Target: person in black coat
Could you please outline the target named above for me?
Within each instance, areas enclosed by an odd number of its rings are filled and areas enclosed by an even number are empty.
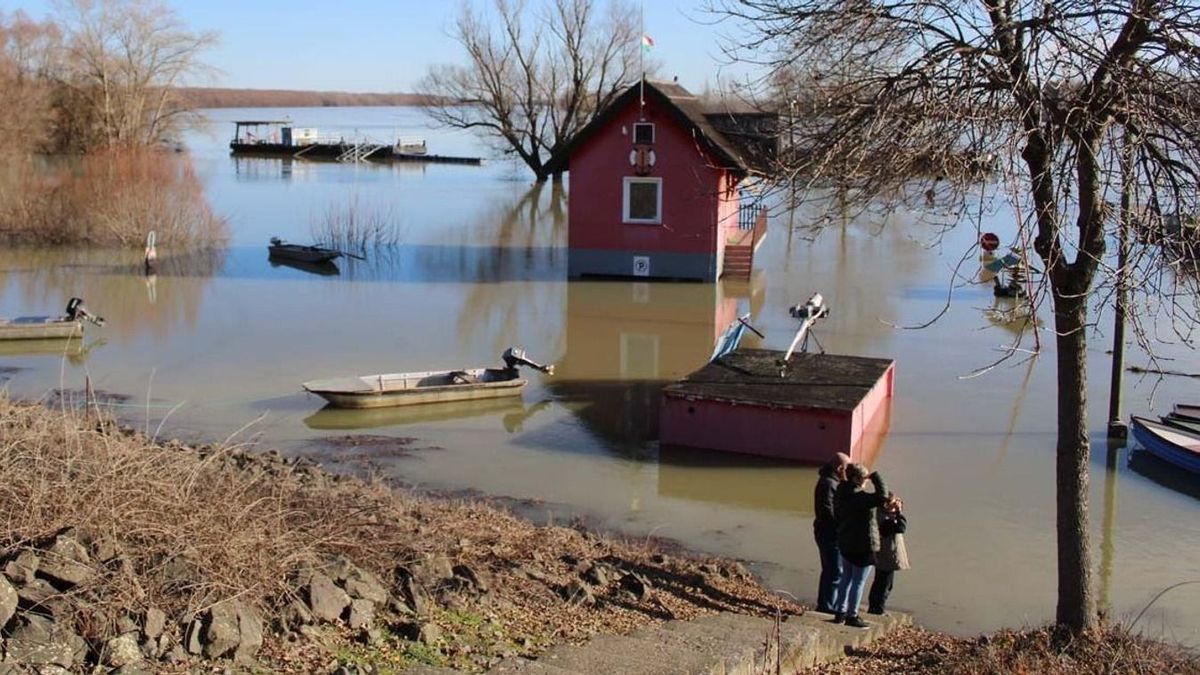
[[[841,576],[841,564],[837,541],[837,523],[834,510],[834,497],[837,487],[844,477],[844,469],[850,462],[850,457],[843,453],[837,453],[834,458],[820,468],[814,494],[814,536],[820,556],[821,570],[817,600],[817,611],[832,614],[836,611],[833,604],[835,593]]]
[[[851,464],[846,469],[846,479],[839,485],[835,494],[835,513],[838,524],[838,546],[841,558],[842,572],[834,602],[835,622],[843,622],[850,627],[865,628],[869,625],[859,617],[858,612],[866,581],[874,564],[874,558],[880,547],[880,542],[876,510],[885,503],[888,492],[882,477],[875,471],[868,475],[866,468],[858,464]],[[869,492],[862,488],[868,477],[875,489]]]

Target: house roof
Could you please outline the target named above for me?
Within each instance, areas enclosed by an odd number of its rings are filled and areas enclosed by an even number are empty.
[[[616,114],[644,95],[646,99],[657,99],[696,139],[724,167],[745,175],[753,173],[762,174],[769,173],[777,145],[776,114],[760,112],[734,112],[724,109],[707,109],[698,98],[679,84],[647,81],[633,85],[618,97],[575,136],[550,164],[551,172],[569,170],[570,156],[590,137],[608,124]]]

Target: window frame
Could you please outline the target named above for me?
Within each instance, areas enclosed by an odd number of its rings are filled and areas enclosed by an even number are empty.
[[[663,190],[661,177],[637,176],[624,176],[623,181],[622,214],[622,222],[626,224],[653,225],[661,225],[663,221]],[[648,219],[630,217],[630,206],[631,188],[632,184],[654,184],[656,188],[656,216]]]
[[[653,145],[656,140],[656,131],[654,123],[646,122],[635,122],[633,125],[633,141],[635,145],[640,144]],[[650,141],[638,141],[638,131],[639,127],[645,128],[649,128],[650,134]]]

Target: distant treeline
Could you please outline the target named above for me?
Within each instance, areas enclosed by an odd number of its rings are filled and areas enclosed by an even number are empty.
[[[280,107],[384,106],[410,106],[422,104],[427,98],[421,94],[403,93],[361,93],[322,91],[181,87],[176,90],[177,100],[186,108]]]

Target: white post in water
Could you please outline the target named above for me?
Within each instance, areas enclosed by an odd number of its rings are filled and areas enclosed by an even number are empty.
[[[796,348],[803,340],[805,344],[808,332],[817,319],[824,318],[828,313],[828,308],[824,303],[821,293],[816,293],[803,305],[797,305],[790,308],[789,313],[794,317],[801,320],[801,324],[781,364],[782,366],[786,366]]]
[[[151,274],[155,272],[157,258],[156,245],[156,234],[154,230],[148,233],[144,256],[144,265],[146,274]]]

